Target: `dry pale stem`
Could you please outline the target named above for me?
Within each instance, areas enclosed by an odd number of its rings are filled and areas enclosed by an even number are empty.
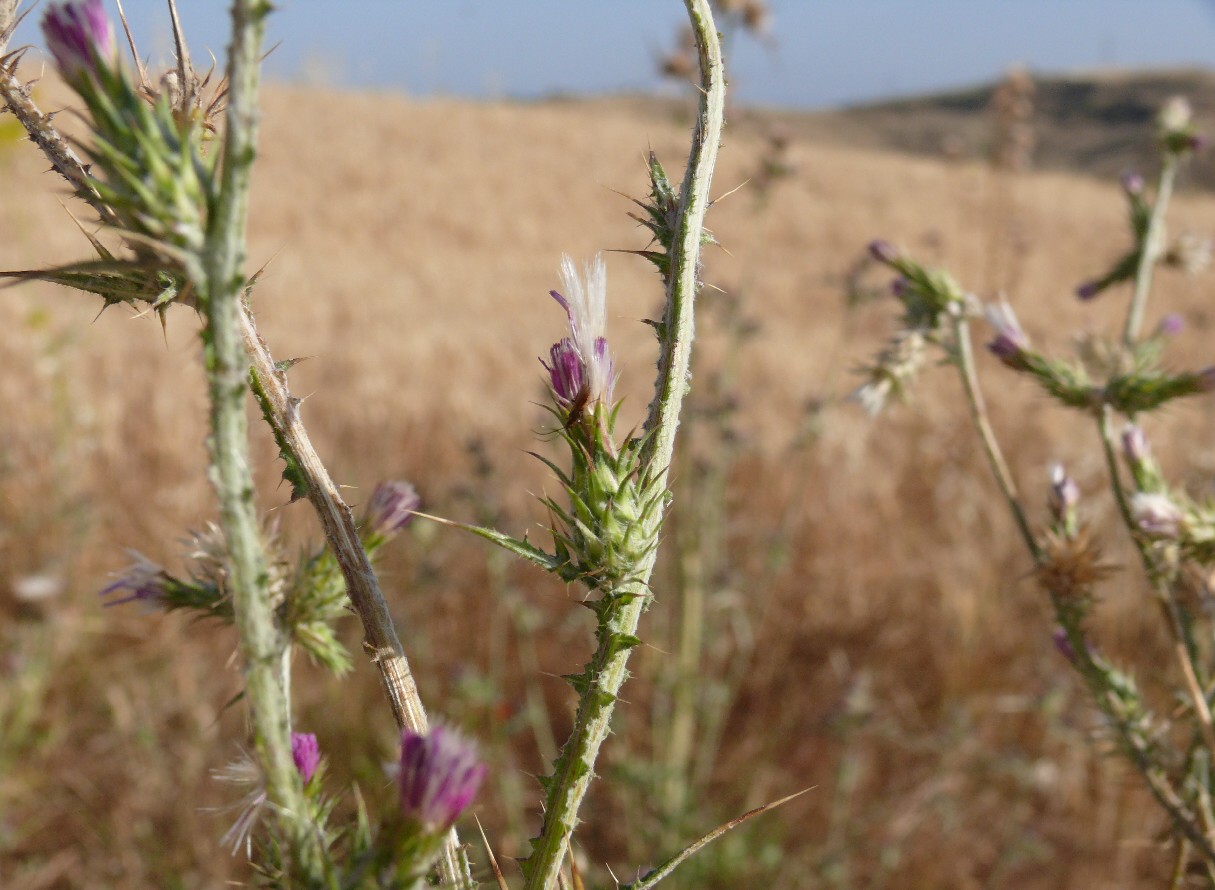
[[[363,625],[366,649],[381,673],[387,695],[398,727],[406,727],[419,734],[428,730],[427,717],[373,568],[361,544],[352,514],[315,450],[299,415],[299,400],[290,395],[285,372],[277,368],[265,342],[258,332],[246,306],[241,317],[245,348],[260,387],[266,396],[275,430],[301,467],[307,484],[307,495],[319,518],[326,538],[343,573],[351,602]]]

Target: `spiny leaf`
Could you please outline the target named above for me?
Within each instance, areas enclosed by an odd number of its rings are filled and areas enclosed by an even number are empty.
[[[520,540],[493,529],[463,523],[415,511],[414,515],[469,532],[489,541],[545,570],[565,578],[570,568],[567,560],[532,545],[525,538]]]
[[[649,890],[673,872],[675,868],[695,853],[729,831],[754,817],[781,806],[813,789],[808,788],[789,796],[754,809],[735,818],[714,829],[635,882],[619,886],[619,890]]]

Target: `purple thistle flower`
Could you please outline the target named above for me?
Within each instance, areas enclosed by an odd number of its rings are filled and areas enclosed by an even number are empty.
[[[1058,652],[1070,663],[1075,664],[1077,660],[1076,655],[1076,651],[1072,645],[1065,629],[1061,627],[1056,627],[1052,634],[1052,640]]]
[[[576,346],[570,338],[563,338],[551,347],[550,352],[551,365],[544,365],[549,372],[552,388],[561,404],[572,404],[577,400],[585,384],[582,360]]]
[[[1029,345],[1029,340],[1019,323],[1010,305],[1002,299],[999,303],[989,305],[986,310],[986,318],[996,332],[996,338],[987,344],[988,349],[1007,365],[1016,366],[1018,360]]]
[[[99,63],[109,62],[115,59],[117,52],[114,29],[105,11],[103,0],[67,0],[48,6],[42,20],[42,29],[49,49],[62,76],[71,84],[96,73]]]
[[[386,537],[394,534],[405,528],[412,520],[421,503],[421,499],[413,485],[406,481],[385,481],[377,485],[367,505],[365,517],[365,526],[369,533]]]
[[[1133,520],[1141,530],[1156,537],[1167,538],[1178,538],[1184,518],[1182,510],[1165,493],[1156,493],[1138,492],[1132,497],[1131,512]]]
[[[541,362],[548,372],[554,392],[561,407],[572,411],[594,403],[611,403],[615,379],[614,366],[605,336],[606,318],[606,270],[601,257],[597,255],[585,266],[581,277],[569,256],[563,256],[560,271],[566,295],[556,291],[549,292],[566,312],[571,335],[559,341],[550,349],[551,365]]]
[[[314,774],[319,763],[320,757],[319,747],[316,735],[309,733],[291,733],[292,756],[297,770],[305,783],[309,782]]]
[[[1136,196],[1141,194],[1145,186],[1145,181],[1141,174],[1135,171],[1127,171],[1121,175],[1121,184],[1124,191],[1128,196]]]
[[[1183,316],[1177,313],[1170,313],[1161,318],[1157,326],[1157,336],[1174,336],[1181,333],[1185,326],[1185,322]]]
[[[1177,154],[1182,154],[1198,150],[1206,146],[1206,139],[1194,130],[1193,111],[1188,100],[1181,96],[1174,96],[1165,103],[1157,119],[1161,139],[1167,151]]]
[[[874,260],[888,265],[893,263],[898,260],[899,256],[898,250],[890,242],[883,239],[874,239],[868,246],[868,251],[870,255]]]
[[[162,567],[152,562],[136,551],[127,551],[134,561],[130,566],[117,576],[115,581],[100,591],[99,596],[105,597],[117,593],[126,593],[126,596],[108,601],[105,606],[113,606],[135,601],[159,604],[165,594],[165,583],[168,578]]]
[[[446,832],[470,804],[485,776],[487,768],[479,759],[475,745],[454,730],[437,724],[425,736],[416,734],[406,727],[402,734],[399,784],[402,810],[407,819],[417,822],[429,833]]]
[[[1080,490],[1074,479],[1067,474],[1063,465],[1056,463],[1051,470],[1051,484],[1048,505],[1053,516],[1060,521],[1065,521],[1069,515],[1074,511],[1078,503],[1080,495]]]
[[[1075,293],[1078,298],[1085,301],[1093,299],[1100,293],[1101,289],[1100,284],[1095,281],[1089,281],[1083,283],[1077,287]]]
[[[1149,459],[1151,452],[1150,447],[1143,430],[1139,426],[1132,424],[1127,424],[1122,433],[1123,452],[1127,462],[1133,466],[1137,466]]]

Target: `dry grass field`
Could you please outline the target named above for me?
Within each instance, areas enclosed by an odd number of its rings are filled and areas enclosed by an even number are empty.
[[[745,809],[809,786],[811,792],[711,847],[667,887],[1158,888],[1171,861],[1157,811],[1135,777],[1105,753],[1082,688],[1052,646],[1050,618],[970,430],[956,382],[944,368],[928,371],[913,401],[872,421],[846,400],[851,370],[894,329],[892,301],[845,311],[844,279],[870,239],[881,235],[947,267],[985,298],[1004,287],[1033,339],[1063,353],[1077,331],[1113,328],[1124,295],[1080,306],[1070,293],[1126,246],[1118,184],[1051,172],[1001,182],[981,163],[936,161],[794,139],[793,172],[760,210],[748,185],[765,144],[737,111],[714,184],[722,199],[708,220],[724,249],[709,251],[704,276],[759,325],[736,357],[737,436],[726,450],[712,421],[687,424],[687,443],[703,466],[727,459],[715,553],[725,558],[706,578],[705,673],[723,673],[724,725],[696,733],[691,801],[673,816],[663,794],[670,665],[683,572],[661,566],[634,673],[578,841],[595,886],[612,886],[603,863],[622,878]],[[608,102],[485,104],[276,87],[267,92],[250,256],[267,267],[255,300],[261,328],[279,357],[309,356],[291,375],[319,450],[356,503],[383,477],[412,478],[431,512],[543,534],[538,494],[554,483],[528,450],[559,454],[543,437],[541,354],[562,334],[563,316],[549,297],[560,255],[646,245],[620,193],[642,195],[647,146],[676,174],[686,153],[688,122]],[[96,594],[132,547],[171,567],[181,567],[181,539],[211,518],[212,496],[204,475],[205,395],[195,317],[180,309],[160,325],[69,291],[23,285],[0,298],[0,886],[7,888],[213,888],[249,875],[219,844],[232,794],[209,774],[238,755],[243,732],[232,631],[128,606],[103,610]],[[483,742],[495,770],[476,808],[501,859],[521,855],[536,824],[534,775],[544,769],[544,712],[562,739],[572,699],[558,676],[578,669],[587,654],[591,616],[566,589],[457,532],[418,523],[385,560],[385,585],[429,709],[459,721]],[[334,789],[357,779],[371,797],[383,791],[394,736],[375,673],[363,662],[341,682],[301,662],[297,681],[298,727],[318,733]],[[1103,472],[1089,429],[983,355],[996,423],[1038,521],[1043,521],[1048,462],[1064,459],[1086,492],[1100,492]],[[26,142],[0,144],[0,268],[24,268],[83,257],[88,247],[62,209],[63,189]],[[649,397],[659,279],[641,258],[609,254],[609,331],[622,371],[625,427],[639,421]],[[1127,570],[1105,584],[1097,635],[1108,652],[1134,659],[1145,687],[1163,686],[1164,642],[1140,577]],[[1215,467],[1210,399],[1181,404],[1149,429],[1168,472],[1203,492]],[[1162,272],[1148,322],[1172,308],[1189,322],[1173,345],[1176,364],[1212,362],[1210,280]],[[300,546],[319,537],[306,503],[287,506],[269,434],[254,426],[263,504]],[[1182,192],[1170,227],[1211,230],[1215,197]],[[729,354],[721,329],[704,317],[696,386]],[[713,499],[678,487],[696,476],[692,460],[676,482],[675,525]],[[1095,495],[1085,507],[1099,528],[1112,524],[1112,505]],[[1129,567],[1132,556],[1111,536],[1111,559]]]

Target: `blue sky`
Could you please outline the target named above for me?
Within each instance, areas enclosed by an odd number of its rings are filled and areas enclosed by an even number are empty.
[[[1055,72],[1111,66],[1215,66],[1215,0],[771,0],[775,26],[770,45],[745,38],[736,41],[729,63],[736,96],[745,101],[800,107],[819,107],[961,86],[995,79],[1011,64],[1024,63],[1036,71]],[[671,42],[684,17],[679,0],[466,0],[281,0],[270,26],[272,40],[282,43],[267,63],[268,76],[282,80],[323,78],[342,86],[403,90],[415,95],[507,96],[532,98],[554,93],[596,93],[660,88],[652,59]],[[220,0],[178,0],[185,27],[196,56],[208,47],[222,59],[229,4]],[[168,57],[168,21],[162,0],[127,0],[124,4],[144,53],[156,60]],[[23,39],[36,39],[29,25]]]

